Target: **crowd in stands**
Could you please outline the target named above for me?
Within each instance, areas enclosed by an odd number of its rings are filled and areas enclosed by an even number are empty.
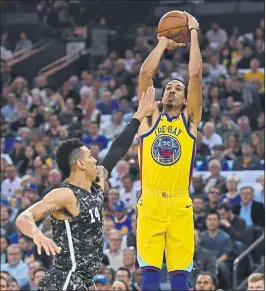
[[[265,204],[264,174],[264,151],[265,129],[264,94],[265,90],[264,77],[264,19],[262,19],[254,32],[243,33],[235,26],[232,31],[225,31],[216,23],[205,33],[201,32],[200,39],[203,62],[203,115],[197,138],[197,152],[190,192],[193,202],[195,229],[195,250],[194,261],[198,267],[189,278],[190,290],[208,290],[227,289],[232,287],[232,261],[263,233]],[[84,69],[79,76],[74,75],[64,82],[59,90],[53,91],[44,75],[36,76],[33,87],[29,87],[28,83],[22,75],[8,80],[2,90],[1,125],[1,290],[35,290],[41,278],[51,267],[53,259],[44,254],[38,255],[33,241],[20,233],[13,222],[20,213],[34,203],[40,200],[50,191],[60,185],[62,177],[55,164],[55,153],[60,142],[69,137],[79,137],[90,149],[94,158],[98,161],[104,157],[115,137],[121,132],[136,110],[138,77],[141,65],[156,44],[156,32],[136,36],[136,44],[121,57],[114,51],[109,51],[94,71]],[[105,255],[100,269],[94,280],[97,290],[140,290],[142,277],[141,270],[135,270],[136,248],[136,202],[141,189],[137,156],[138,136],[125,156],[116,166],[105,186],[104,251]],[[188,83],[188,65],[189,47],[166,52],[154,77],[157,98],[161,97],[162,88],[172,79],[180,79]],[[264,260],[263,249],[258,247],[247,260],[242,262],[238,277],[244,279]],[[32,45],[23,32],[14,50],[8,41],[6,32],[2,34],[1,50],[17,52]],[[254,273],[248,280],[249,290],[263,290],[264,278],[262,274]],[[47,237],[52,238],[50,220],[46,218],[37,224]],[[170,288],[165,263],[161,275],[161,290]],[[1,75],[7,73],[1,70]]]

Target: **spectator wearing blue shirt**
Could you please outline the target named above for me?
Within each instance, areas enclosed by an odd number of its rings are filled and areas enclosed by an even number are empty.
[[[107,91],[107,90],[103,92],[101,100],[97,105],[97,109],[99,109],[102,113],[104,115],[111,115],[113,111],[114,110],[119,108],[119,105],[117,101],[111,99],[111,95],[110,91]]]
[[[15,117],[17,116],[18,110],[17,111],[16,97],[14,93],[9,93],[7,97],[7,104],[2,107],[1,110],[1,115],[4,119],[5,121],[12,122]]]
[[[228,178],[227,176],[226,187],[228,192],[222,195],[220,202],[220,203],[224,202],[228,202],[233,207],[239,203],[240,203],[240,195],[238,191],[237,192],[237,188],[239,181],[239,179],[235,176],[229,176]]]
[[[245,220],[247,226],[250,227],[254,225],[259,226],[264,226],[265,224],[265,210],[263,204],[255,201],[253,199],[254,193],[254,189],[251,187],[243,187],[240,192],[241,198],[241,202],[238,204],[233,208],[233,212],[238,215],[239,215],[239,217]]]
[[[202,162],[201,166],[197,169],[200,171],[208,171],[208,166],[209,162],[213,159],[217,159],[220,161],[221,165],[221,170],[224,171],[228,171],[229,169],[229,167],[227,161],[225,157],[223,157],[223,153],[225,149],[225,146],[223,145],[215,145],[212,150],[212,156],[211,156],[208,158],[203,159]]]
[[[6,271],[14,277],[16,278],[20,287],[21,288],[28,284],[28,266],[21,260],[22,258],[22,254],[19,246],[14,244],[11,244],[7,249],[7,251],[8,263],[4,264],[1,264],[1,271]]]
[[[126,214],[127,210],[127,209],[124,202],[120,200],[119,200],[114,203],[113,212],[114,210],[114,215],[113,219],[115,223],[116,227],[116,229],[121,231],[122,234],[127,234],[127,233],[132,231],[132,228],[131,217]]]
[[[215,211],[211,211],[207,214],[206,221],[207,230],[201,233],[200,240],[200,246],[211,251],[216,258],[216,263],[218,274],[221,284],[221,288],[226,289],[230,286],[230,274],[227,262],[230,256],[232,249],[232,242],[230,236],[223,231],[219,229],[220,222],[220,218],[219,214]]]
[[[101,150],[107,148],[109,140],[103,135],[100,135],[99,132],[99,126],[97,122],[91,122],[91,123],[89,126],[89,135],[83,138],[82,140],[85,144],[89,146],[92,144],[98,144]]]

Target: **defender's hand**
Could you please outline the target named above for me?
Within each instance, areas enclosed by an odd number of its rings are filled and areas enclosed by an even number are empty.
[[[149,87],[146,92],[147,93],[143,92],[141,98],[139,102],[138,110],[134,115],[133,117],[139,119],[141,122],[143,118],[147,116],[150,116],[152,113],[158,106],[161,102],[159,101],[154,102],[155,95],[155,91],[154,87]]]
[[[39,256],[41,253],[41,248],[43,247],[47,255],[50,256],[51,253],[54,256],[57,254],[55,253],[59,254],[61,250],[61,248],[56,245],[52,240],[43,235],[44,234],[40,231],[37,232],[33,234],[33,242],[36,244]]]
[[[177,43],[174,41],[164,36],[160,37],[159,38],[159,34],[158,33],[157,38],[160,41],[164,41],[166,43],[168,51],[169,50],[173,50],[179,47],[184,47],[187,45],[184,43]]]
[[[194,28],[199,31],[199,23],[195,17],[194,17],[190,14],[184,11],[184,15],[188,18],[188,26],[190,31],[193,27]]]

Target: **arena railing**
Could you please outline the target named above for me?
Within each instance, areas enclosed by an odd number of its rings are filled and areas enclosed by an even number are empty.
[[[247,279],[245,279],[239,286],[238,283],[238,268],[241,261],[245,258],[256,248],[262,243],[264,243],[265,239],[265,234],[263,234],[238,257],[234,260],[233,265],[233,290],[244,290],[243,288],[247,282]],[[261,271],[264,267],[264,262],[263,262],[256,268],[255,272]]]
[[[42,40],[33,45],[31,49],[29,50],[22,50],[14,54],[12,59],[7,63],[11,66],[12,66],[18,63],[35,54],[43,50],[52,43],[53,43],[53,40]]]

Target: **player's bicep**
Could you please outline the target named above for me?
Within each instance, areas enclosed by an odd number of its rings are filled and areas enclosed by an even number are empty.
[[[192,77],[194,78],[190,78],[188,87],[187,98],[187,108],[190,121],[192,119],[194,123],[199,124],[201,120],[202,112],[202,81],[200,77]]]
[[[147,91],[148,87],[153,86],[153,84],[152,75],[148,73],[144,72],[140,72],[139,76],[138,91],[138,100],[140,100],[142,93]]]
[[[59,210],[63,208],[67,208],[67,207],[69,200],[69,195],[68,191],[64,191],[64,192],[60,189],[55,189],[50,192],[46,195],[44,197],[42,200],[34,204],[28,208],[25,212],[25,214],[31,214],[34,220],[37,221],[46,217]],[[68,189],[65,189],[70,191],[72,191]],[[62,198],[63,194],[64,196],[62,200]]]

